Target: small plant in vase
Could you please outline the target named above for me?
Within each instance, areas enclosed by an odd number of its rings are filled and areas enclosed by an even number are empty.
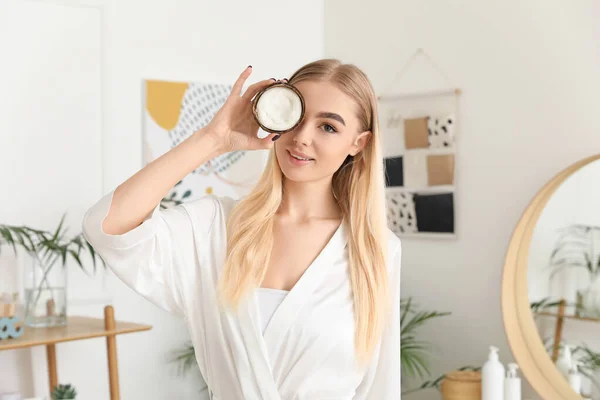
[[[58,384],[54,389],[51,395],[51,400],[75,400],[77,393],[75,388],[70,384]]]
[[[54,232],[47,231],[24,226],[17,226],[0,224],[0,251],[3,245],[11,246],[14,252],[18,256],[17,248],[23,250],[29,257],[24,280],[25,303],[24,308],[24,321],[27,326],[34,327],[61,326],[66,324],[66,292],[67,272],[66,265],[68,260],[73,260],[81,269],[85,271],[84,263],[82,259],[85,252],[90,254],[95,272],[96,268],[96,257],[100,258],[81,234],[71,238],[66,238],[66,230],[64,226],[64,214],[58,226]]]
[[[551,280],[558,273],[567,269],[582,269],[587,272],[589,279],[589,284],[585,289],[577,292],[577,312],[579,316],[600,317],[600,227],[580,224],[573,224],[561,229],[559,238],[553,251],[550,256]]]

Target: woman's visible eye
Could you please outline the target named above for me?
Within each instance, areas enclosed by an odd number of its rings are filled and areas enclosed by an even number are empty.
[[[324,124],[320,127],[322,127],[322,129],[329,133],[335,133],[338,131],[332,125],[328,124]]]

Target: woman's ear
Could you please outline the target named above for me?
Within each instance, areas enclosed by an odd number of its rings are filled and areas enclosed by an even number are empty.
[[[348,154],[354,156],[364,149],[371,137],[372,133],[371,131],[365,131],[359,134],[358,134],[352,146],[351,152]]]

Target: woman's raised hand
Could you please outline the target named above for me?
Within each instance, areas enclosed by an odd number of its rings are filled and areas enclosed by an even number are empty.
[[[240,75],[235,83],[229,96],[224,104],[217,112],[209,124],[203,128],[215,141],[222,152],[229,152],[243,150],[253,150],[268,149],[273,146],[273,140],[278,134],[271,134],[263,138],[257,136],[259,127],[253,116],[252,105],[252,99],[259,91],[271,84],[275,83],[275,79],[264,80],[253,84],[242,94],[244,84],[252,72],[252,67],[248,66]]]

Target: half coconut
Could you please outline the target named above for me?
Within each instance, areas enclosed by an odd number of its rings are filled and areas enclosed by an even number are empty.
[[[299,91],[292,85],[286,82],[277,82],[261,90],[253,99],[253,114],[256,121],[261,128],[267,132],[281,134],[288,132],[295,128],[301,121],[304,116],[305,109],[305,105],[303,97]]]

